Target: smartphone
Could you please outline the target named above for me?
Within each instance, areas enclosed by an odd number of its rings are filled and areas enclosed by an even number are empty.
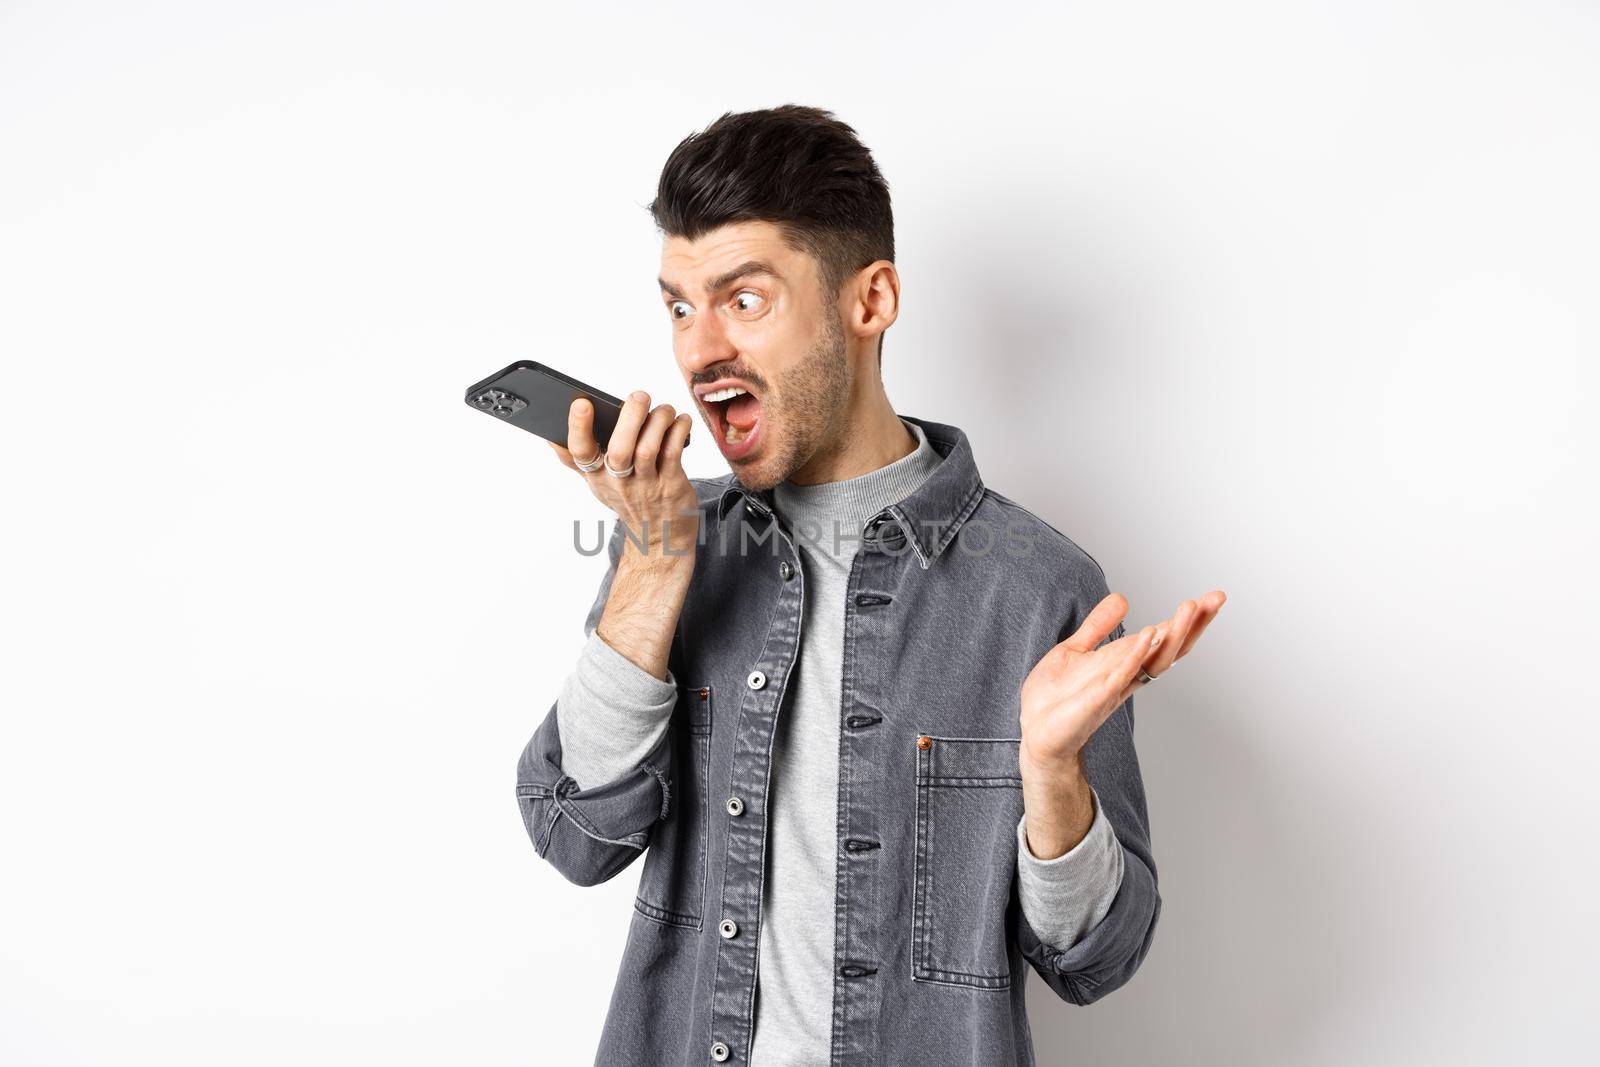
[[[600,448],[606,448],[623,406],[624,401],[537,362],[524,360],[516,362],[470,387],[464,396],[468,405],[566,448],[569,409],[572,402],[580,397],[589,399],[594,409],[593,431]]]

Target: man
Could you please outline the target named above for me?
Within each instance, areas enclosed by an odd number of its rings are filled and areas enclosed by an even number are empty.
[[[677,146],[665,165],[651,213],[664,236],[659,283],[679,368],[732,473],[690,480],[680,466],[693,418],[634,392],[602,454],[587,401],[572,405],[567,447],[551,446],[618,517],[580,661],[518,762],[517,798],[535,850],[575,884],[597,884],[644,856],[629,936],[596,1059],[597,1064],[1032,1064],[1024,988],[1029,966],[1063,999],[1085,1005],[1127,982],[1147,953],[1160,907],[1133,733],[1132,693],[1187,652],[1223,603],[1221,590],[1181,604],[1172,619],[1125,634],[1126,600],[1109,591],[1099,565],[1064,535],[983,484],[961,429],[894,412],[881,381],[882,335],[899,311],[888,186],[852,129],[823,110],[792,106],[725,116]]]

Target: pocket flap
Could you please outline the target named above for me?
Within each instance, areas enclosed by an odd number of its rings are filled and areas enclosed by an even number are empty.
[[[949,785],[1014,784],[1020,786],[1020,738],[968,738],[919,735],[917,776],[921,781]],[[925,747],[921,740],[924,736],[928,739]]]

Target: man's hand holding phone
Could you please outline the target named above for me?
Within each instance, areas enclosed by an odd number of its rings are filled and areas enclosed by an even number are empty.
[[[650,408],[649,394],[638,390],[628,397],[603,453],[593,433],[594,409],[587,399],[574,400],[568,412],[568,447],[550,443],[563,464],[583,475],[594,495],[617,515],[637,539],[646,545],[648,557],[691,558],[698,535],[697,495],[680,462],[692,427],[692,415],[678,415],[669,403]],[[624,552],[639,550],[625,538]]]
[[[655,677],[665,677],[670,644],[692,572],[699,527],[698,497],[680,462],[694,419],[687,413],[678,415],[668,403],[651,408],[648,393],[635,391],[626,400],[604,453],[593,436],[594,407],[586,398],[573,401],[569,410],[567,446],[549,443],[562,463],[584,477],[592,493],[626,525],[622,551],[603,615],[595,630],[606,642]]]

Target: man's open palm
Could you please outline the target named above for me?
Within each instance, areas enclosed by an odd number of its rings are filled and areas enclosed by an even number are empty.
[[[1221,590],[1215,590],[1196,600],[1183,600],[1172,618],[1100,645],[1126,615],[1129,603],[1119,593],[1110,593],[1100,601],[1074,633],[1045,654],[1024,681],[1021,692],[1022,762],[1044,770],[1071,765],[1100,724],[1140,686],[1139,670],[1157,677],[1191,649],[1227,598]]]

